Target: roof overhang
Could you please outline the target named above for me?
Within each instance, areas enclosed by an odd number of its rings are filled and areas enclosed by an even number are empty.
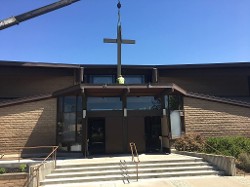
[[[0,68],[1,66],[3,67],[7,66],[8,67],[28,67],[45,68],[58,68],[75,69],[79,69],[80,67],[80,65],[72,64],[53,63],[37,62],[31,62],[15,61],[8,61],[0,60]]]
[[[136,85],[107,85],[79,84],[74,86],[59,90],[51,94],[38,95],[34,96],[27,97],[15,99],[3,102],[0,103],[0,108],[15,105],[31,102],[43,100],[53,98],[60,96],[69,95],[83,95],[89,97],[111,97],[134,96],[153,96],[157,98],[161,97],[168,94],[180,94],[184,96],[199,99],[211,101],[228,104],[244,107],[250,108],[250,103],[241,101],[223,98],[212,96],[195,93],[191,93],[187,92],[175,84],[158,84]]]
[[[179,93],[184,94],[187,92],[174,84],[163,84],[161,85],[157,84],[135,85],[117,85],[119,84],[113,85],[115,84],[109,85],[100,85],[80,84],[75,86],[64,89],[58,91],[53,94],[55,96],[65,95],[72,94],[83,94],[87,96],[98,97],[114,97],[126,95],[129,96],[152,96],[159,97],[167,94],[174,93]]]

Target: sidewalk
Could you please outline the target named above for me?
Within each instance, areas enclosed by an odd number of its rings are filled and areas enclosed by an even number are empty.
[[[209,177],[192,177],[180,178],[158,179],[148,179],[136,181],[132,181],[128,184],[124,184],[120,181],[114,182],[90,183],[80,184],[73,184],[61,185],[63,184],[57,185],[53,185],[53,187],[107,187],[250,187],[250,176],[213,176]],[[46,187],[51,187],[50,185],[46,185]]]

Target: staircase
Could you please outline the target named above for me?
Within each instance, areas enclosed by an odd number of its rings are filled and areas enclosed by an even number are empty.
[[[42,186],[61,184],[83,183],[92,182],[115,181],[122,181],[125,183],[136,180],[136,168],[134,162],[128,160],[132,158],[127,157],[127,162],[121,165],[120,161],[118,157],[116,157],[117,161],[114,159],[106,161],[101,160],[93,162],[86,162],[86,159],[80,160],[76,162],[70,161],[58,164],[56,169],[50,174],[46,176],[45,180],[41,181],[40,184]],[[164,155],[164,159],[142,159],[139,165],[139,179],[160,178],[176,177],[195,176],[221,175],[224,173],[218,170],[212,166],[205,162],[200,158],[181,156],[174,158],[169,159],[168,155]]]

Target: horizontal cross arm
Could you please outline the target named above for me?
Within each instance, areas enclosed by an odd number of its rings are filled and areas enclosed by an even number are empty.
[[[117,39],[110,39],[104,38],[103,42],[106,43],[117,43]]]
[[[131,40],[123,39],[122,42],[124,44],[135,44],[135,40]]]

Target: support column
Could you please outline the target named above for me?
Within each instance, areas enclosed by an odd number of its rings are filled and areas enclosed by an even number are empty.
[[[122,97],[123,109],[123,115],[122,119],[123,118],[122,122],[123,132],[123,152],[127,152],[128,142],[129,144],[128,139],[128,135],[127,116],[128,115],[127,110],[127,98],[124,94]]]
[[[88,132],[87,134],[88,130],[87,115],[87,99],[85,94],[83,92],[82,97],[82,110],[83,108],[82,113],[82,132],[83,136],[82,145],[82,149],[84,157],[87,157],[88,155]]]

